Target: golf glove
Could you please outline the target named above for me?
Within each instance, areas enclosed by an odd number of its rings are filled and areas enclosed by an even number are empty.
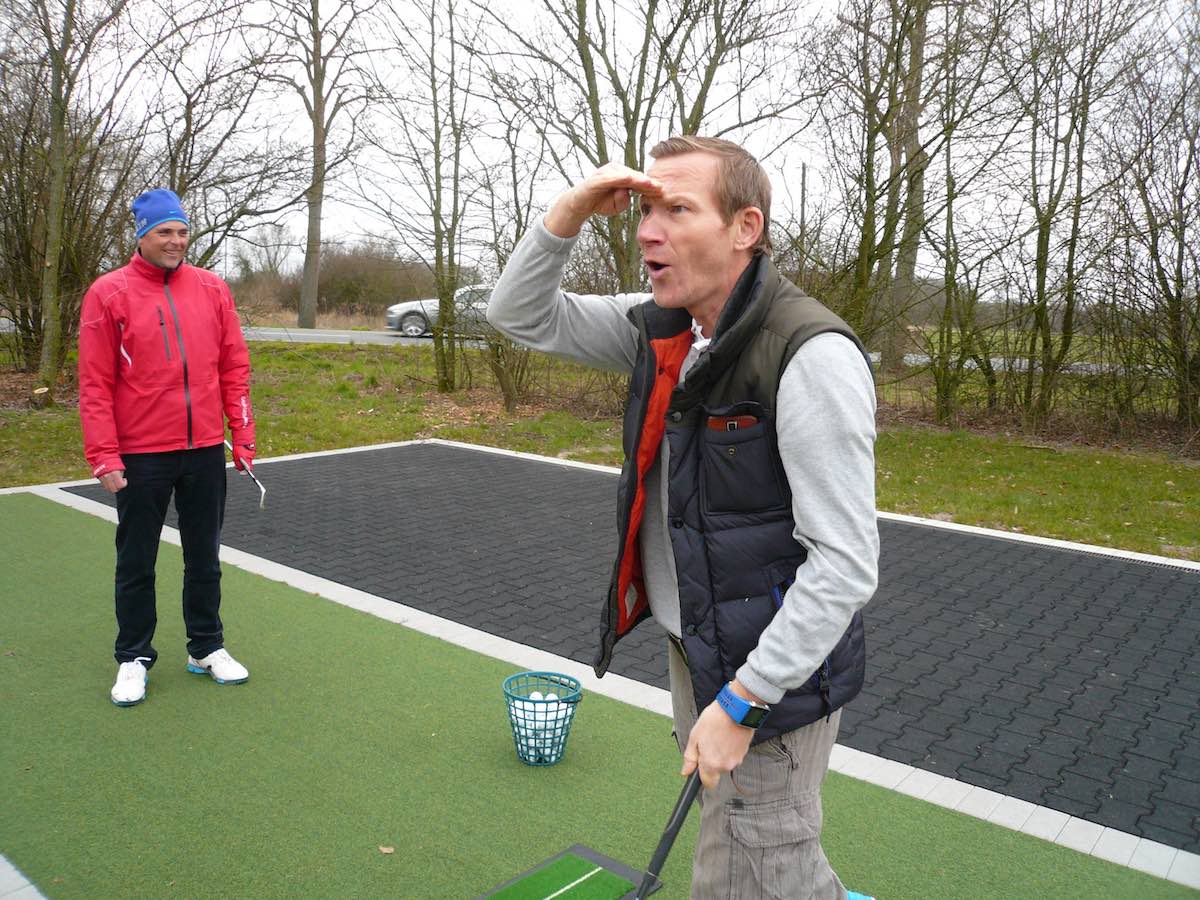
[[[232,446],[232,455],[235,468],[239,471],[244,471],[248,468],[253,468],[253,463],[256,453],[255,443],[234,443]]]

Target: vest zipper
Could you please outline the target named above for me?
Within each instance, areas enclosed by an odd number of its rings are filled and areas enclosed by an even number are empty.
[[[823,663],[819,671],[819,694],[824,708],[826,712],[826,722],[829,722],[833,711],[830,694],[831,682],[831,664],[828,656]]]
[[[186,414],[187,448],[192,450],[193,442],[192,409],[188,376],[188,365],[181,327],[173,297],[169,287],[169,270],[164,275],[164,291],[172,316],[182,368],[183,384]]]
[[[163,339],[165,355],[166,361],[170,361],[171,357],[163,313],[161,307],[156,307],[160,329]]]

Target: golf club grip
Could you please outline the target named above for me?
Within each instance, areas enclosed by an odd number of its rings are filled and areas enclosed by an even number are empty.
[[[698,767],[687,779],[661,838],[657,846],[640,887],[635,897],[639,900],[643,900],[659,874],[673,844],[701,787]]]

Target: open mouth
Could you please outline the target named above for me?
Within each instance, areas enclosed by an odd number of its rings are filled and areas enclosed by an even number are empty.
[[[668,268],[667,264],[647,260],[645,264],[652,275],[657,274]]]

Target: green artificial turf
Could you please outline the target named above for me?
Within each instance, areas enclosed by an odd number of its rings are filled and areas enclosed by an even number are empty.
[[[552,896],[566,900],[617,900],[635,887],[632,883],[579,856],[568,854],[492,895],[496,900],[540,900]]]
[[[159,661],[151,673],[147,703],[124,709],[112,706],[112,524],[30,495],[0,495],[0,517],[9,524],[0,581],[0,850],[49,897],[469,897],[484,892],[577,842],[638,869],[647,863],[679,791],[678,759],[667,719],[590,693],[580,703],[562,763],[532,768],[517,761],[500,684],[514,667],[227,566],[223,612],[229,649],[252,670],[246,685],[222,686],[184,671],[185,649],[179,612],[180,552],[166,544],[159,553]],[[1184,888],[847,778],[831,775],[826,786],[825,850],[848,886],[885,900],[978,897],[1194,897]],[[693,812],[664,868],[662,898],[686,898],[697,817]]]

